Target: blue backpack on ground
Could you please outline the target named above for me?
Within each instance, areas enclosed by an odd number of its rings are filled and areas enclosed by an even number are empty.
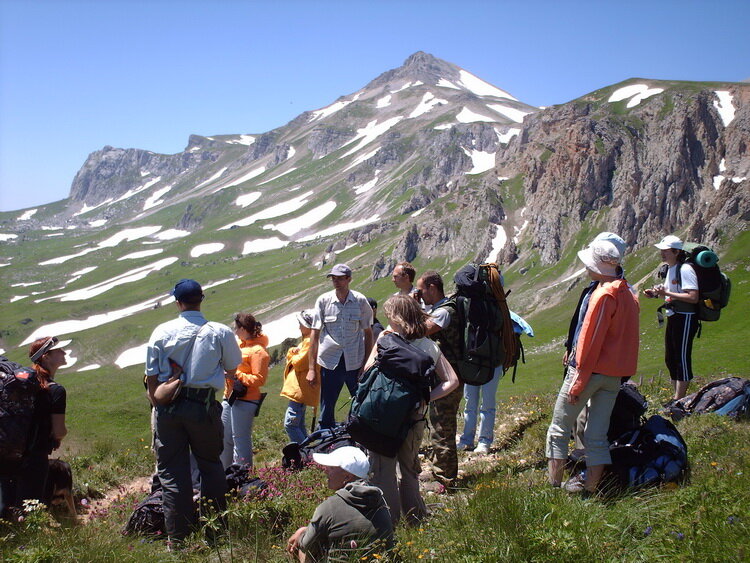
[[[677,421],[687,416],[694,414],[714,413],[735,418],[747,417],[750,412],[750,380],[734,377],[728,377],[709,383],[696,392],[677,401],[669,407],[669,413],[673,420]]]
[[[677,429],[671,422],[658,415],[653,415],[640,427],[624,434],[611,443],[610,450],[612,461],[610,472],[615,475],[621,487],[635,489],[671,482],[676,482],[682,478],[688,466],[687,445]]]
[[[413,416],[421,401],[428,401],[430,392],[435,382],[433,360],[429,355],[412,345],[395,333],[384,333],[378,340],[376,361],[362,376],[352,402],[347,428],[353,439],[367,449],[389,457],[395,457],[414,421]]]

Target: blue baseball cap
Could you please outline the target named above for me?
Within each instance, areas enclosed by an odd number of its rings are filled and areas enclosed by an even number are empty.
[[[201,285],[197,281],[190,279],[181,279],[174,287],[170,293],[174,296],[177,301],[192,303],[202,300],[204,296]]]

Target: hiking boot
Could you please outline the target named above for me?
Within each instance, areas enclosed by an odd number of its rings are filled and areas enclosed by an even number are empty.
[[[488,454],[490,450],[490,448],[488,444],[480,442],[474,450],[474,453],[483,454]]]
[[[573,494],[577,494],[581,493],[585,490],[584,486],[585,482],[585,474],[586,473],[582,472],[577,474],[561,484],[561,487],[567,492]]]
[[[457,450],[460,451],[465,451],[467,452],[474,451],[474,446],[470,444],[466,444],[460,443],[457,446]]]

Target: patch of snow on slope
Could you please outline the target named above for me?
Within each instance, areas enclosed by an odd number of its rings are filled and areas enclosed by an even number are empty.
[[[159,198],[161,197],[172,189],[173,184],[164,187],[157,190],[150,196],[144,201],[143,211],[145,211],[156,206],[160,205],[165,202]]]
[[[98,220],[94,220],[89,222],[88,224],[90,227],[97,228],[106,224],[108,220],[106,219],[100,219]]]
[[[379,179],[378,176],[379,170],[377,170],[374,178],[364,184],[358,186],[354,186],[353,189],[355,194],[358,195],[365,193],[375,187]]]
[[[382,123],[378,124],[377,120],[370,121],[366,127],[357,130],[357,134],[347,145],[359,140],[361,141],[341,157],[342,158],[350,155],[356,152],[360,149],[373,141],[378,137],[386,132],[392,127],[402,120],[403,116],[397,116],[387,120]]]
[[[252,193],[245,194],[237,197],[235,201],[235,205],[242,207],[246,207],[250,205],[256,201],[261,197],[261,192],[250,192]]]
[[[434,127],[434,130],[444,130],[449,129],[455,126],[455,124],[453,124],[447,123],[449,124],[444,124],[438,125]]]
[[[341,223],[313,234],[300,238],[298,242],[304,242],[313,240],[320,237],[324,237],[348,231],[377,221],[380,219],[380,215],[376,214],[369,218],[358,221],[346,223]]]
[[[215,189],[213,193],[215,193],[228,188],[239,185],[265,172],[267,167],[262,166],[257,168],[234,180]]]
[[[390,105],[392,96],[391,94],[388,94],[377,100],[376,104],[376,108],[379,109],[384,108]]]
[[[85,204],[83,206],[79,211],[73,214],[74,217],[87,213],[93,210],[108,204],[112,203],[113,199],[110,198],[102,202],[93,206],[89,206]]]
[[[725,176],[721,175],[717,175],[713,177],[713,186],[715,190],[719,190],[721,183],[725,180]]]
[[[494,168],[495,164],[495,153],[484,152],[476,150],[468,151],[467,149],[463,149],[465,153],[472,159],[473,167],[470,171],[466,172],[467,175],[474,174],[478,174]]]
[[[447,100],[437,98],[430,92],[426,92],[417,107],[409,114],[408,118],[414,118],[428,112],[437,105],[444,105],[448,103]]]
[[[116,203],[128,199],[134,195],[143,191],[147,189],[157,183],[161,180],[161,176],[150,180],[144,184],[136,188],[129,190],[117,199],[110,203]]]
[[[628,108],[634,107],[639,104],[642,100],[657,94],[663,92],[663,88],[650,88],[644,84],[633,84],[618,89],[614,92],[612,94],[608,100],[610,103],[624,100],[628,98],[632,98],[627,105]]]
[[[378,147],[375,149],[365,154],[359,156],[352,161],[344,170],[344,172],[354,167],[371,158],[377,154],[382,147]]]
[[[573,274],[546,287],[542,288],[544,290],[549,289],[554,287],[572,280],[578,277],[587,271],[585,267],[574,272]]]
[[[286,158],[287,160],[292,158],[296,153],[296,149],[292,146],[290,145],[287,152]]]
[[[726,162],[724,158],[722,158],[719,165],[719,171],[722,173],[726,171]]]
[[[11,283],[10,287],[28,287],[40,284],[44,282],[39,281],[37,282],[24,282],[12,284]]]
[[[360,97],[361,93],[357,93],[351,100],[344,100],[336,102],[320,110],[313,111],[311,116],[309,120],[311,122],[331,115],[339,111],[348,105],[355,101]]]
[[[86,300],[106,292],[117,286],[138,281],[145,278],[151,273],[162,269],[178,261],[178,257],[169,257],[148,265],[123,273],[112,278],[85,288],[72,291],[62,295],[35,300],[36,303],[52,299],[58,299],[62,302],[69,301],[77,301]]]
[[[9,301],[9,303],[12,303],[25,298],[29,296],[27,295],[19,295],[12,297]]]
[[[53,237],[62,236],[65,234],[63,233],[53,233],[45,235],[47,237]]]
[[[15,220],[19,221],[23,221],[28,220],[36,213],[37,213],[38,209],[34,208],[36,209],[31,209],[26,211]]]
[[[195,188],[197,189],[205,186],[216,180],[220,177],[226,172],[227,168],[228,167],[225,167],[220,170],[204,181],[196,186]]]
[[[143,177],[147,176],[151,174],[151,172],[149,171],[140,170],[140,174],[142,178]]]
[[[260,211],[248,217],[221,227],[219,230],[225,230],[237,226],[242,227],[250,225],[257,221],[279,217],[298,210],[309,202],[309,197],[313,195],[314,191],[310,191],[289,200],[282,202]]]
[[[47,231],[54,230],[59,230],[63,229],[63,227],[47,226],[43,226],[42,225],[41,230]]]
[[[519,240],[519,238],[522,233],[526,228],[528,226],[529,222],[528,220],[525,220],[521,227],[514,227],[514,235],[513,239],[514,243],[518,244]]]
[[[106,239],[98,244],[98,248],[105,248],[114,247],[124,241],[130,242],[147,236],[153,235],[161,230],[161,226],[146,226],[144,227],[126,229]]]
[[[438,81],[437,86],[459,90],[462,89],[451,82],[443,78],[442,78]]]
[[[188,231],[176,229],[168,229],[154,235],[154,237],[162,241],[171,240],[184,237],[192,234]]]
[[[74,275],[81,276],[89,273],[97,269],[99,267],[97,266],[93,266],[91,267],[87,267],[72,273],[72,275]]]
[[[85,366],[77,370],[78,373],[87,371],[91,371],[97,369],[101,367],[99,364],[91,364],[86,366]]]
[[[291,313],[278,319],[268,322],[263,322],[263,331],[269,339],[269,347],[281,344],[287,338],[299,336],[299,324],[296,317],[297,313]]]
[[[318,206],[298,217],[279,224],[266,226],[263,228],[269,228],[277,230],[287,236],[292,236],[301,230],[317,223],[333,212],[337,205],[335,201],[329,201]]]
[[[416,81],[414,82],[408,82],[403,85],[399,88],[391,91],[391,95],[402,91],[408,88],[418,86],[423,84],[424,83],[420,81]]]
[[[5,267],[10,265],[10,263],[0,263],[0,267]]]
[[[463,107],[461,111],[457,114],[456,118],[459,122],[463,123],[482,122],[497,122],[497,119],[490,117],[485,116],[474,112],[465,107]]]
[[[521,129],[517,128],[509,128],[505,133],[501,133],[495,129],[499,141],[504,144],[509,143],[512,138],[521,133]]]
[[[493,96],[501,98],[505,98],[517,101],[512,95],[484,81],[470,73],[464,70],[461,70],[459,84],[463,86],[470,91],[479,96]]]
[[[525,115],[532,113],[512,108],[497,104],[488,104],[489,108],[501,114],[518,123],[522,123]]]
[[[258,185],[262,185],[268,183],[277,179],[283,176],[292,172],[298,168],[294,167],[293,167],[269,179],[259,183]]]
[[[491,249],[488,255],[484,261],[486,263],[493,262],[497,259],[497,254],[502,250],[507,242],[507,235],[502,225],[496,225],[496,233],[492,241]]]
[[[735,116],[735,109],[732,102],[733,98],[729,91],[721,91],[717,90],[715,92],[718,98],[712,103],[719,113],[725,127],[729,125]]]
[[[192,248],[190,252],[190,256],[194,258],[201,257],[199,256],[215,253],[220,251],[226,246],[222,243],[209,243],[205,244],[198,245]]]
[[[282,240],[277,237],[271,237],[269,238],[246,241],[243,247],[242,255],[264,252],[270,250],[278,249],[288,245],[290,242]],[[264,325],[264,332],[266,327]]]
[[[426,208],[422,208],[418,210],[411,214],[411,217],[416,217],[423,213],[424,212]]]
[[[255,137],[247,134],[243,134],[237,139],[232,139],[224,141],[228,144],[233,144],[248,145],[246,146],[252,145],[255,141]]]
[[[115,361],[115,365],[122,369],[123,368],[141,364],[145,364],[148,343],[143,344],[126,350],[121,353]]]
[[[164,249],[153,249],[151,250],[147,250],[134,252],[123,256],[117,259],[119,261],[133,259],[138,259],[151,256],[162,253]]]

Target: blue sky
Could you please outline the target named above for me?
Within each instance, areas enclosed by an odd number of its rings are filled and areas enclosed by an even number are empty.
[[[401,65],[411,53],[421,50],[458,65],[531,105],[562,103],[596,89],[632,77],[690,80],[737,81],[750,78],[749,1],[677,2],[601,2],[409,1],[202,1],[138,0],[70,1],[0,0],[0,211],[22,209],[66,198],[74,175],[90,153],[106,145],[174,154],[184,149],[190,134],[262,133],[282,125],[304,111],[326,106],[338,97],[353,92],[384,71]]]

